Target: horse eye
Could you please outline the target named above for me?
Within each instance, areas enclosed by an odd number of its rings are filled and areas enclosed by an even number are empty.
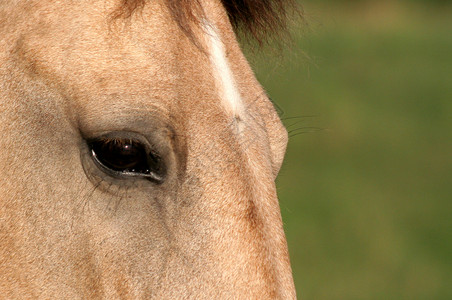
[[[162,182],[164,173],[163,163],[160,157],[148,149],[144,144],[137,140],[124,138],[101,138],[93,140],[88,143],[94,160],[110,173],[115,175],[144,177],[156,182]]]

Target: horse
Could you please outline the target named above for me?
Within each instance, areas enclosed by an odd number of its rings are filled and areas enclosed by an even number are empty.
[[[0,292],[1,298],[87,299],[108,298],[203,299],[294,299],[296,296],[274,180],[282,164],[287,142],[287,132],[267,95],[256,79],[240,48],[237,35],[241,31],[244,37],[261,39],[268,31],[277,31],[286,21],[288,1],[216,0],[6,0],[0,2]]]

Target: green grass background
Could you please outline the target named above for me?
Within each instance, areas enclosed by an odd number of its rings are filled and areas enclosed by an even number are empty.
[[[281,116],[291,136],[285,162],[277,181],[281,209],[288,241],[297,293],[301,299],[452,299],[452,7],[449,1],[312,1],[303,2],[307,25],[294,26],[294,45],[290,51],[271,51],[258,55],[254,53],[248,55],[259,79],[281,111]]]

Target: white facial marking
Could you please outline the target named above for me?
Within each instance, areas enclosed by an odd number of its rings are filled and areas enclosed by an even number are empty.
[[[231,112],[234,117],[239,121],[243,111],[241,97],[228,62],[226,56],[224,45],[214,25],[207,23],[205,27],[209,44],[210,56],[210,60],[212,64],[216,85],[220,93],[222,101],[226,109]]]

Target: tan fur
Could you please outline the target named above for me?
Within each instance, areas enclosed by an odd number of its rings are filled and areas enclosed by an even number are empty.
[[[0,212],[0,298],[84,299],[145,298],[168,299],[294,299],[295,293],[274,181],[282,162],[287,141],[287,134],[270,102],[255,78],[238,45],[225,9],[218,1],[200,1],[206,18],[216,26],[225,45],[228,59],[246,109],[246,118],[241,121],[229,116],[221,105],[208,57],[177,25],[164,2],[152,1],[128,19],[110,19],[120,2],[103,0],[53,1],[49,0],[21,1],[9,0],[0,2]],[[126,181],[107,179],[93,164],[88,152],[85,138],[121,129],[151,136],[168,158],[168,179],[158,186],[142,180]],[[205,49],[205,31],[196,25],[192,31]],[[244,122],[242,132],[236,133],[237,122]]]

